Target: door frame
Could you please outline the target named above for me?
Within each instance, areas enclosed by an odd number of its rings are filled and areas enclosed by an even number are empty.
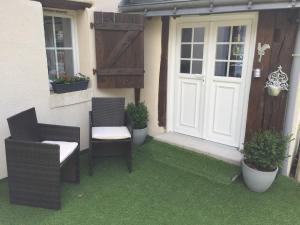
[[[245,20],[249,20],[251,24],[250,40],[250,44],[247,63],[247,74],[245,78],[245,90],[243,98],[243,102],[241,131],[239,140],[239,144],[238,149],[241,149],[243,146],[246,130],[246,125],[248,106],[249,96],[251,83],[253,63],[254,61],[254,56],[256,48],[256,38],[258,19],[258,12],[253,12],[249,13],[243,13],[221,14],[202,16],[183,16],[179,18],[171,18],[170,21],[169,42],[168,63],[168,72],[167,95],[167,132],[174,132],[174,125],[175,117],[174,113],[175,105],[175,93],[176,81],[175,77],[176,69],[176,47],[178,43],[177,36],[177,28],[179,24],[190,23],[199,23],[219,21],[228,21]]]

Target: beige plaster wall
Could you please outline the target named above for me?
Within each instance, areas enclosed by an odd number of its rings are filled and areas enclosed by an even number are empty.
[[[90,108],[90,101],[92,94],[91,88],[84,92],[77,92],[58,95],[54,95],[49,93],[47,65],[44,36],[43,17],[43,10],[39,2],[24,0],[2,0],[0,10],[0,25],[1,29],[0,42],[0,72],[1,76],[0,89],[0,119],[2,126],[0,126],[0,165],[0,179],[7,176],[4,139],[9,136],[8,126],[6,122],[6,118],[27,108],[35,107],[37,112],[38,120],[46,123],[50,123],[74,126],[79,126],[81,129],[81,149],[86,149],[88,146],[88,112]],[[79,63],[80,71],[92,77],[92,71],[90,51],[86,46],[89,46],[89,18],[86,11],[78,11],[76,18],[78,37]]]
[[[93,11],[108,11],[117,12],[119,0],[106,1],[102,0],[95,0],[94,6],[90,9],[76,12],[76,21],[79,61],[79,70],[83,73],[91,78],[90,86],[87,91],[62,94],[60,95],[50,94],[48,84],[47,61],[45,47],[43,21],[43,10],[39,2],[27,0],[2,0],[0,10],[0,25],[1,29],[0,42],[0,72],[1,76],[0,89],[0,120],[2,125],[0,127],[0,139],[3,140],[10,135],[6,121],[8,117],[30,107],[35,107],[37,112],[38,120],[42,122],[74,126],[79,126],[81,129],[81,149],[86,149],[88,146],[88,112],[91,107],[90,100],[92,96],[118,96],[125,97],[127,103],[134,100],[134,89],[97,89],[96,78],[92,73],[95,66],[95,50],[94,31],[89,27],[89,23],[93,21]],[[149,129],[151,136],[162,131],[157,125],[158,83],[160,52],[160,34],[161,24],[160,19],[146,20],[145,37],[145,88],[141,93],[141,99],[146,102],[149,109],[150,116]],[[0,179],[7,176],[6,166],[5,149],[4,142],[0,141]]]
[[[1,29],[0,42],[0,72],[1,76],[0,89],[0,119],[1,123],[0,130],[0,178],[6,177],[6,162],[5,155],[4,138],[9,136],[8,125],[7,127],[6,118],[17,112],[33,106],[35,106],[39,114],[39,119],[47,121],[50,113],[48,109],[49,99],[49,93],[47,71],[47,67],[44,38],[42,19],[43,14],[39,3],[20,0],[10,1],[12,0],[2,0],[0,10],[0,25]]]
[[[93,7],[95,11],[112,12],[118,12],[118,5],[120,1],[121,0],[94,0],[94,2],[95,2]]]
[[[144,51],[145,73],[145,82],[144,88],[141,92],[141,100],[145,102],[148,108],[149,112],[149,132],[152,136],[160,133],[164,131],[164,129],[158,126],[158,96],[159,74],[160,67],[161,47],[161,29],[162,25],[160,17],[159,18],[145,19],[144,44]]]

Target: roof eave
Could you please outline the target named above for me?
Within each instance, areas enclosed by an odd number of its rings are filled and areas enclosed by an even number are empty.
[[[90,1],[85,1],[73,0],[75,1],[69,0],[34,0],[32,1],[37,1],[41,3],[44,8],[56,8],[60,9],[77,10],[85,10],[83,9],[88,8],[92,7],[92,2]]]
[[[200,4],[196,2],[189,2],[192,4],[186,4],[184,5],[176,3],[172,4],[165,4],[161,3],[155,4],[137,4],[125,5],[120,4],[119,8],[121,12],[144,13],[144,15],[148,17],[161,16],[170,16],[191,15],[214,14],[220,13],[239,12],[252,11],[256,11],[278,9],[287,9],[300,8],[300,2],[280,2],[252,4],[228,5],[206,5]]]

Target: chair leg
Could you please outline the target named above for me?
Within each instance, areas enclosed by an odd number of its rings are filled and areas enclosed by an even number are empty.
[[[127,157],[127,165],[129,173],[133,172],[132,171],[132,151],[131,144],[128,149],[126,156],[127,155],[126,159]]]
[[[89,154],[88,156],[89,162],[89,175],[92,176],[93,174],[93,161],[92,154],[92,150],[90,147],[88,155]]]
[[[79,149],[77,149],[76,152],[63,167],[61,172],[62,180],[66,182],[77,183],[81,182],[80,181],[80,168],[79,158],[80,158],[79,154]]]
[[[132,164],[131,159],[128,163],[128,170],[130,174],[132,171]]]

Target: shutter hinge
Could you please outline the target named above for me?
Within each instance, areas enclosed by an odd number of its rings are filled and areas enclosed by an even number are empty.
[[[94,29],[94,23],[91,22],[90,24],[90,28],[93,29]]]
[[[93,75],[97,75],[98,71],[95,69],[93,69]]]
[[[250,0],[248,3],[248,7],[247,5],[249,11],[250,9],[251,11],[253,4],[252,0]]]

